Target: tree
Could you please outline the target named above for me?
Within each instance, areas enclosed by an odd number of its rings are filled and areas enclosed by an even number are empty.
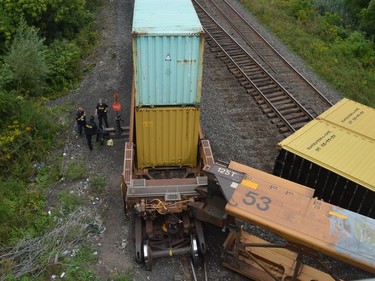
[[[48,73],[48,68],[45,59],[45,48],[43,44],[44,39],[41,39],[38,35],[38,30],[33,27],[29,27],[24,20],[21,20],[12,43],[7,54],[4,57],[4,64],[8,67],[12,74],[12,81],[9,83],[10,89],[15,89],[22,93],[27,93],[31,95],[40,95],[43,91],[45,84],[45,80]]]
[[[360,26],[361,30],[365,31],[369,36],[374,37],[375,35],[375,0],[371,0],[367,8],[363,8],[360,13],[359,15],[360,21]]]
[[[355,0],[357,1],[349,0],[344,0],[344,6],[345,10],[349,13],[352,19],[356,26],[359,19],[359,15],[362,9],[367,8],[370,1],[371,0]]]
[[[47,42],[51,42],[55,39],[73,39],[78,33],[80,29],[93,21],[93,14],[90,8],[93,9],[97,0],[34,0],[30,1],[20,0],[0,0],[0,42],[4,42],[9,43],[16,31],[16,27],[20,18],[24,19],[28,25],[36,27],[42,35],[46,38]]]
[[[19,19],[22,18],[31,26],[37,26],[38,28],[38,23],[42,18],[47,9],[48,3],[52,0],[35,0],[31,1],[17,0],[0,0],[0,39],[5,39],[5,42],[9,43],[13,34],[15,34]]]

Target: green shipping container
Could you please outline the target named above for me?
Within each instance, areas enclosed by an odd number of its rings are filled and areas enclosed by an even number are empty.
[[[142,108],[136,109],[135,116],[136,148],[136,161],[138,169],[157,167],[165,167],[169,166],[178,167],[186,166],[194,168],[197,164],[198,146],[200,122],[200,109],[193,107],[155,107],[153,108]]]

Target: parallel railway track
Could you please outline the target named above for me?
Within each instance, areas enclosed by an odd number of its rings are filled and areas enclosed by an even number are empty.
[[[290,79],[294,80],[294,84],[303,85],[302,90],[308,95],[315,95],[327,108],[332,105],[326,98],[295,69],[288,63],[281,56],[254,28],[224,0],[220,0],[220,6],[212,1],[205,1],[205,7],[196,1],[194,2],[196,10],[207,35],[206,40],[211,47],[211,51],[216,52],[218,57],[226,64],[228,68],[236,77],[241,84],[255,99],[263,110],[277,127],[282,134],[288,135],[294,132],[316,117],[317,113],[310,109],[306,109],[275,77],[277,76],[281,77],[278,71],[283,73],[286,79]],[[285,75],[285,66],[290,70]],[[283,69],[279,66],[283,63]],[[290,81],[288,85],[294,85]],[[223,26],[229,27],[226,30]],[[301,91],[299,87],[297,91]]]

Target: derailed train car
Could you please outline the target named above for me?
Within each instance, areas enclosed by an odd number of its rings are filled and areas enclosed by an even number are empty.
[[[147,269],[151,268],[153,259],[158,257],[185,254],[190,254],[194,260],[206,250],[202,226],[199,220],[191,216],[189,204],[204,199],[198,190],[207,186],[207,177],[202,169],[206,165],[214,162],[209,142],[205,140],[200,128],[200,103],[202,87],[202,76],[204,41],[204,32],[190,0],[164,0],[160,1],[136,0],[134,6],[134,12],[132,32],[133,58],[133,80],[129,140],[125,145],[125,154],[122,187],[122,192],[126,210],[133,209],[135,214],[135,253],[137,262],[145,262]]]
[[[273,174],[310,187],[314,188],[316,196],[328,202],[375,219],[375,178],[374,174],[375,168],[375,113],[374,109],[348,99],[343,99],[328,110],[296,132],[282,141],[278,145],[280,151],[275,163]]]
[[[314,190],[310,188],[232,161],[227,165],[214,164],[205,168],[216,184],[209,184],[206,202],[194,211],[198,215],[213,204],[217,205],[220,197],[223,202],[222,212],[211,213],[214,218],[209,219],[210,223],[223,221],[229,230],[229,234],[224,244],[224,265],[256,281],[281,280],[295,280],[304,281],[319,280],[323,281],[334,280],[340,280],[321,259],[321,253],[332,257],[375,274],[375,220],[333,205],[314,197]],[[244,222],[256,225],[277,235],[284,240],[265,241],[247,231]],[[307,264],[305,257],[311,258],[314,262]]]

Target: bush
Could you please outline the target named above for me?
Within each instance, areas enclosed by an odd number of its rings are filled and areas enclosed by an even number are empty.
[[[48,65],[49,69],[48,80],[50,87],[51,94],[58,92],[62,92],[67,90],[71,88],[71,86],[78,82],[81,77],[80,66],[80,62],[81,52],[79,47],[75,43],[64,40],[56,40],[50,45],[46,54],[46,61]]]
[[[12,244],[17,240],[27,235],[34,235],[46,229],[49,225],[50,219],[44,211],[45,202],[43,194],[43,189],[36,185],[28,185],[15,177],[11,177],[7,179],[0,178],[0,230],[0,245],[7,245]]]
[[[6,64],[5,68],[12,73],[7,75],[13,79],[7,82],[5,86],[9,89],[15,89],[20,93],[25,93],[34,96],[41,95],[45,89],[45,81],[48,72],[48,68],[45,59],[45,48],[43,44],[43,40],[38,35],[38,30],[33,27],[29,27],[24,20],[21,20],[14,38],[8,52],[4,57],[4,64]]]
[[[32,162],[36,162],[43,158],[52,144],[55,134],[59,128],[59,124],[56,121],[58,112],[54,112],[50,109],[42,106],[41,104],[20,96],[16,97],[12,95],[2,93],[0,96],[0,112],[6,113],[0,123],[0,175],[7,175],[10,170],[14,170],[13,165],[23,166],[23,158],[28,158]]]

